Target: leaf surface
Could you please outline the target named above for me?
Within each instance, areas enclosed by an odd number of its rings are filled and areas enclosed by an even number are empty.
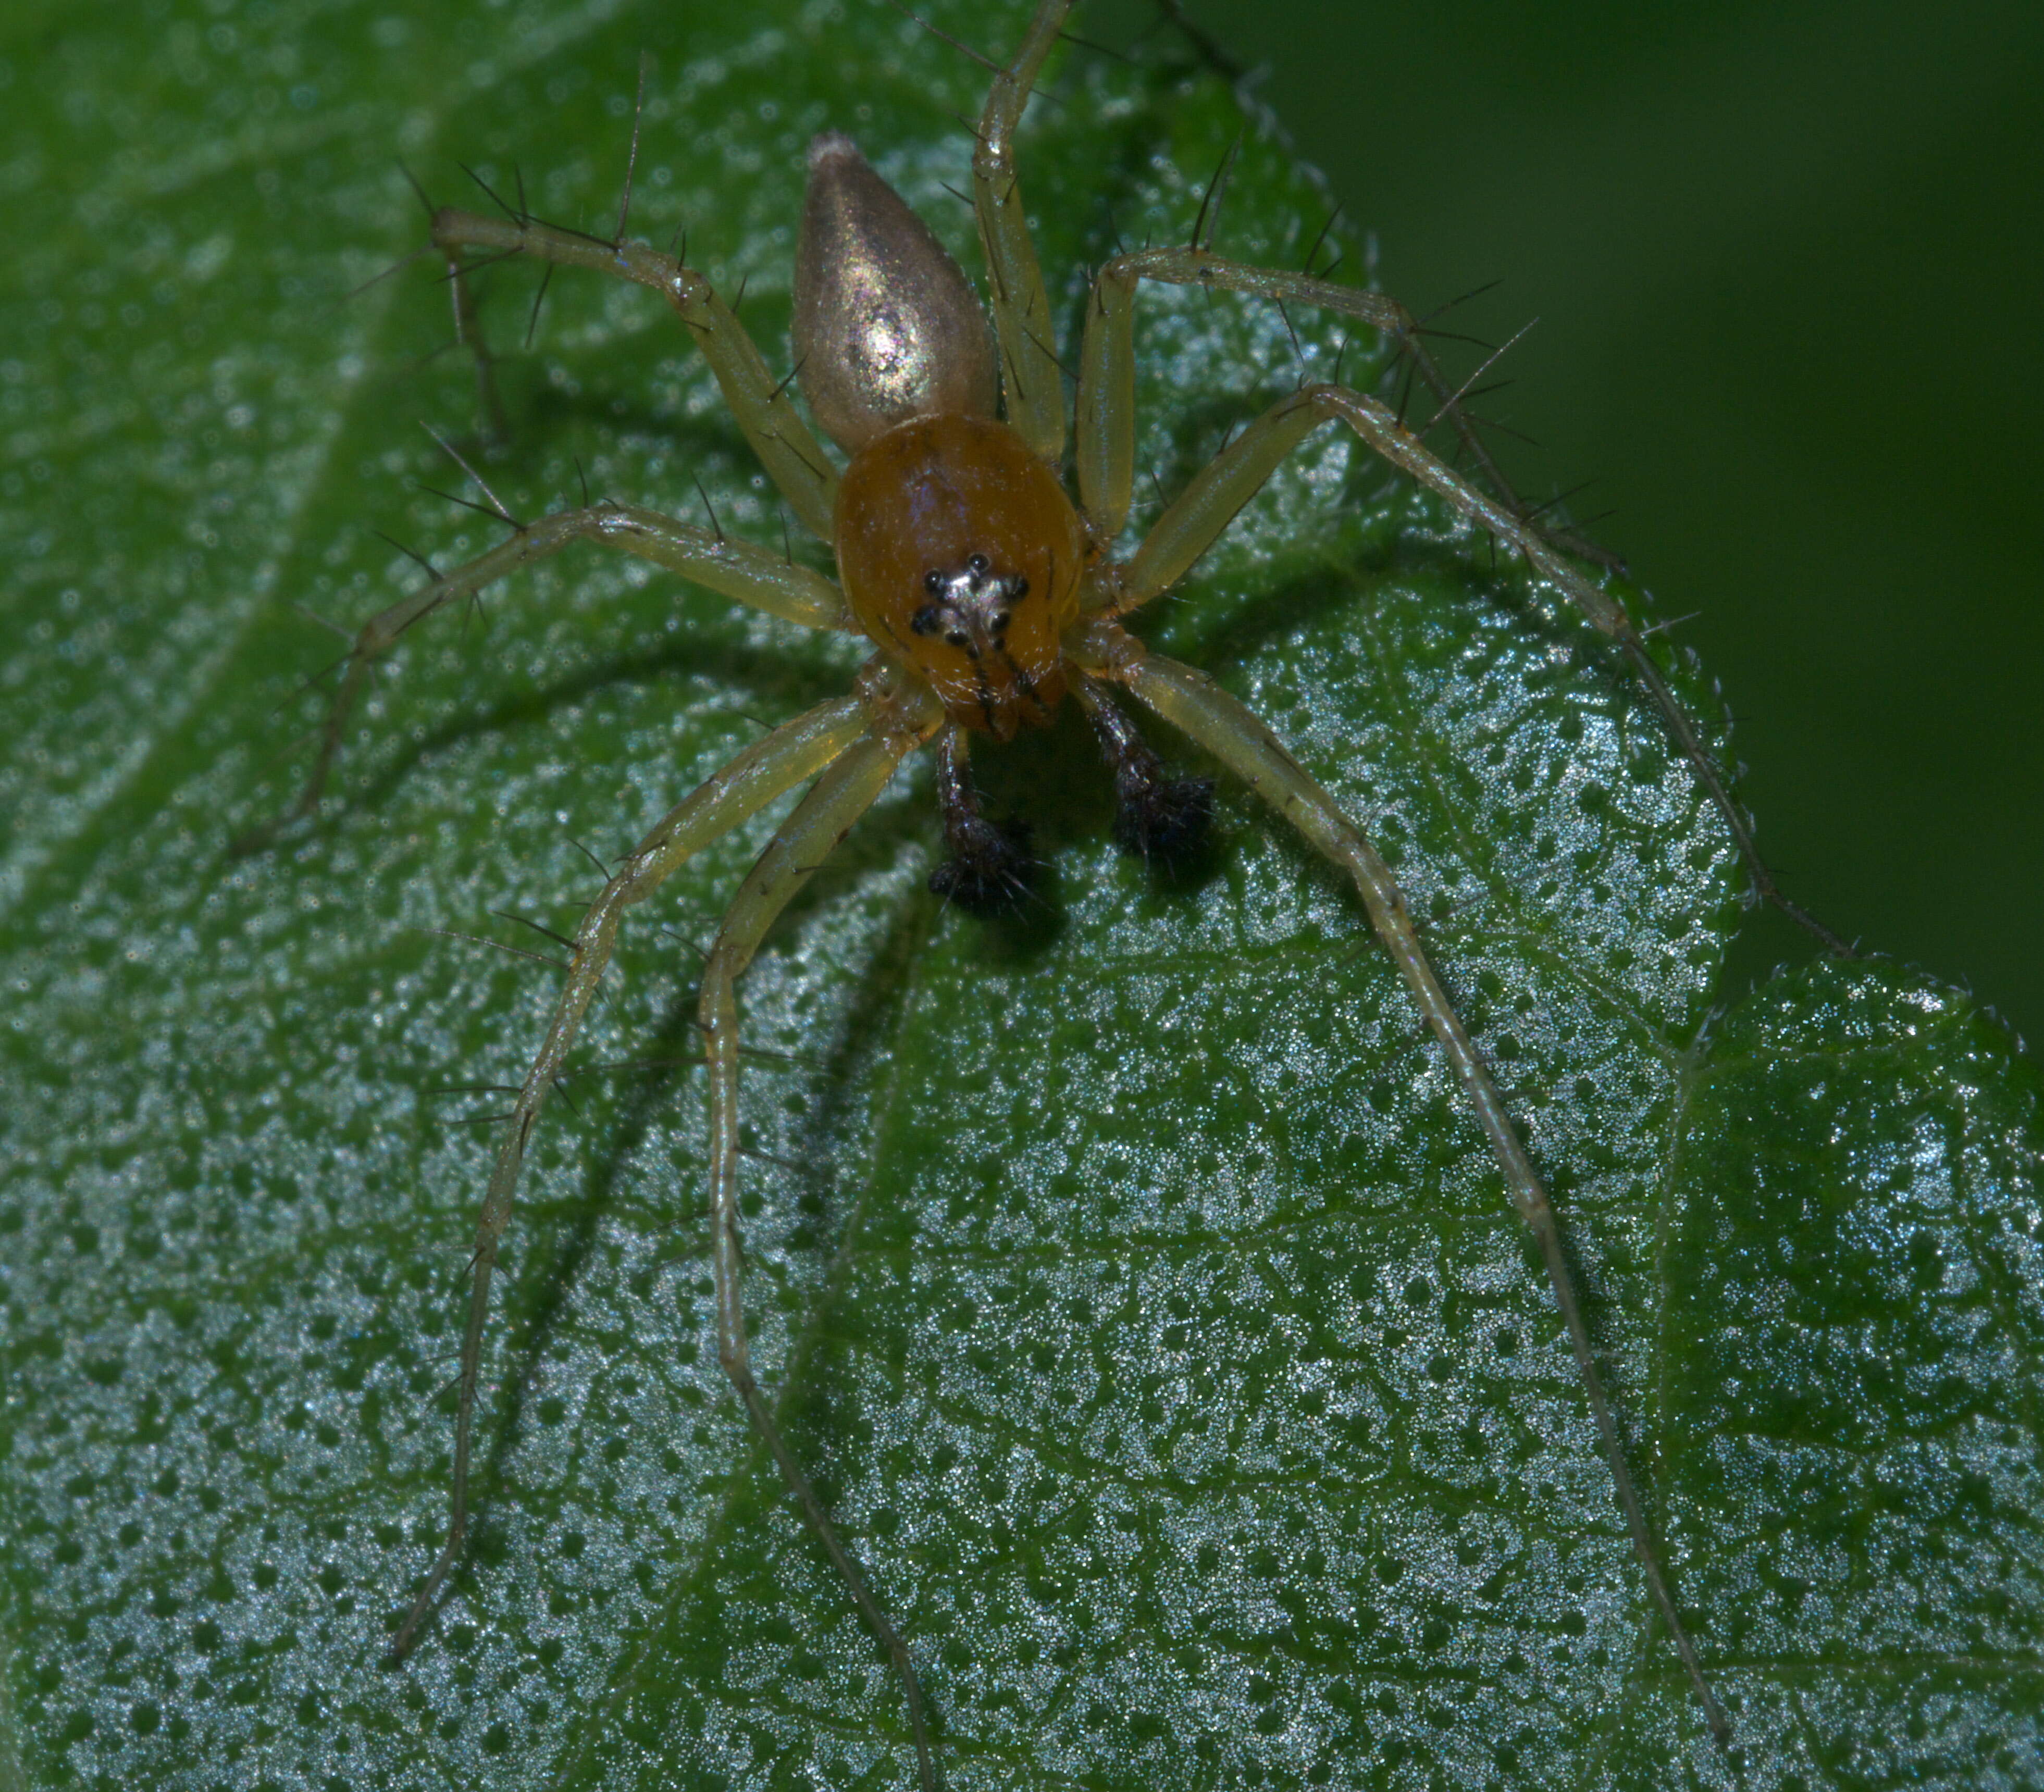
[[[937,846],[927,767],[903,777],[813,883],[747,975],[750,1305],[763,1377],[889,1608],[912,1637],[955,1786],[1976,1785],[2034,1780],[2038,1695],[2037,1080],[1965,996],[1880,964],[1784,975],[1713,1021],[1739,877],[1721,829],[1586,628],[1339,439],[1317,439],[1145,621],[1293,744],[1384,846],[1567,1218],[1636,1469],[1738,1733],[1735,1761],[1709,1746],[1665,1638],[1649,1615],[1572,1364],[1531,1251],[1358,906],[1324,866],[1224,783],[1211,854],[1172,878],[1119,858],[1105,778],[1076,723],[982,757],[996,810],[1024,817],[1050,868],[1043,904],[991,926],[943,910],[922,887]],[[10,597],[4,770],[9,1169],[1,1191],[10,1706],[0,1706],[0,1784],[907,1786],[900,1690],[729,1399],[716,1361],[702,1211],[698,1075],[687,1062],[697,958],[771,818],[705,853],[628,936],[608,1000],[548,1113],[489,1345],[478,1536],[439,1629],[401,1673],[376,1661],[444,1525],[464,1245],[500,1096],[433,1094],[521,1075],[551,998],[551,974],[458,932],[545,947],[508,911],[570,928],[617,850],[767,725],[842,689],[859,656],[590,552],[543,568],[408,643],[352,731],[328,814],[267,857],[232,861],[225,846],[290,799],[296,682],[336,649],[293,604],[348,624],[417,576],[376,530],[446,566],[496,533],[420,490],[459,480],[417,428],[474,416],[444,293],[417,267],[347,295],[409,251],[423,228],[394,162],[453,198],[462,161],[499,190],[597,232],[611,228],[639,51],[651,50],[634,229],[688,251],[731,294],[772,364],[784,336],[802,147],[844,127],[977,270],[951,121],[977,109],[983,75],[880,8],[438,8],[431,26],[352,10],[248,6],[144,24],[15,13],[1,171],[18,224],[0,366]],[[501,355],[512,439],[486,470],[521,516],[595,492],[777,541],[772,497],[686,343],[649,295],[566,275],[551,283],[528,348],[534,280],[494,269],[485,319]],[[1070,339],[1085,269],[1123,241],[1181,240],[1240,118],[1226,94],[1162,40],[1133,65],[1070,52],[1024,146],[1027,193]],[[1341,354],[1341,331],[1200,294],[1146,295],[1141,466],[1170,491],[1226,432]],[[1220,246],[1297,266],[1325,217],[1312,181],[1252,130],[1231,186]],[[989,49],[1020,13],[943,8],[942,23]]]

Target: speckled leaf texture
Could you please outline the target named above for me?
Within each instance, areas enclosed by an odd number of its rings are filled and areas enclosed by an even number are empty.
[[[501,1096],[537,1042],[555,973],[434,929],[549,950],[503,911],[571,926],[608,855],[766,726],[843,688],[859,656],[591,551],[566,558],[419,631],[352,729],[336,799],[268,856],[225,850],[290,796],[315,706],[294,689],[339,646],[309,615],[354,623],[418,576],[378,531],[440,565],[498,534],[420,489],[461,482],[417,426],[473,429],[446,301],[400,162],[440,198],[475,197],[457,162],[567,224],[612,228],[640,50],[651,52],[634,229],[686,252],[728,292],[773,365],[784,366],[803,145],[846,128],[976,270],[958,113],[976,110],[983,71],[867,1],[370,10],[305,1],[23,6],[0,25],[0,528],[6,548],[2,1786],[902,1788],[913,1782],[900,1692],[814,1540],[801,1528],[716,1364],[703,1209],[696,954],[773,818],[705,854],[635,918],[605,1003],[551,1107],[487,1345],[478,1536],[436,1628],[403,1669],[378,1664],[444,1525],[460,1284]],[[1641,1581],[1551,1300],[1473,1128],[1355,904],[1297,840],[1224,781],[1218,839],[1170,878],[1116,854],[1106,780],[1077,721],[982,757],[996,812],[1024,816],[1049,866],[1042,903],[1009,923],[947,912],[924,887],[939,835],[920,760],[840,850],[770,938],[743,987],[750,1310],[763,1377],[847,1536],[912,1638],[936,1707],[946,1785],[970,1788],[2032,1786],[2041,1781],[2038,1076],[1973,999],[1882,961],[1808,965],[1748,992],[1720,979],[1742,875],[1719,825],[1597,639],[1487,548],[1335,436],[1317,438],[1143,627],[1211,670],[1295,744],[1393,860],[1565,1214],[1593,1327],[1669,1567],[1737,1744],[1712,1744]],[[651,295],[590,276],[555,278],[524,347],[536,271],[481,277],[511,440],[489,475],[521,514],[578,501],[580,485],[779,543],[782,523],[670,316]],[[1069,344],[1085,276],[1116,242],[1181,240],[1245,118],[1179,38],[1151,31],[1130,61],[1062,51],[1023,138],[1024,179]],[[1343,330],[1197,294],[1143,300],[1139,524],[1226,432],[1343,352]],[[1320,192],[1252,119],[1220,226],[1225,251],[1297,267],[1326,221]],[[996,52],[1016,37],[1017,6],[934,5],[937,23]],[[1671,674],[1714,731],[1714,692],[1670,650]]]

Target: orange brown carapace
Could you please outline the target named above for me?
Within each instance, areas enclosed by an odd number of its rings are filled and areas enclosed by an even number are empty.
[[[955,415],[917,419],[897,426],[862,447],[843,475],[838,496],[836,551],[840,581],[860,627],[875,640],[892,643],[935,689],[954,723],[1009,740],[1021,725],[1047,722],[1066,691],[1062,635],[1078,619],[1085,537],[1078,515],[1055,475],[1007,426],[990,419]]]

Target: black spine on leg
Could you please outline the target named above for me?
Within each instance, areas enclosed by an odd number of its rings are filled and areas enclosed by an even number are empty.
[[[1012,909],[1029,895],[1038,861],[1029,854],[1027,829],[1019,826],[1005,829],[986,819],[968,776],[964,735],[955,727],[947,727],[940,738],[938,758],[938,788],[950,858],[932,871],[928,881],[932,892],[974,915],[995,916]]]
[[[1161,762],[1132,724],[1101,691],[1092,689],[1085,704],[1114,777],[1117,811],[1112,837],[1124,852],[1170,865],[1197,854],[1206,843],[1212,821],[1214,781],[1204,777],[1173,779],[1165,777]]]

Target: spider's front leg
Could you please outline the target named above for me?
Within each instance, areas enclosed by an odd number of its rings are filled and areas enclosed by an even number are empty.
[[[1614,1480],[1616,1492],[1653,1602],[1662,1614],[1714,1736],[1723,1744],[1730,1738],[1730,1725],[1710,1688],[1663,1574],[1652,1534],[1633,1483],[1574,1290],[1554,1207],[1518,1134],[1504,1099],[1431,964],[1393,875],[1371,841],[1255,715],[1199,671],[1155,654],[1108,619],[1089,624],[1072,643],[1078,662],[1095,676],[1117,682],[1241,778],[1353,881],[1377,937],[1397,965],[1422,1016],[1433,1033],[1491,1149],[1513,1206],[1533,1233],[1556,1300]]]
[[[450,1522],[446,1541],[390,1652],[394,1660],[406,1654],[465,1542],[474,1420],[491,1284],[502,1237],[509,1220],[526,1149],[544,1100],[557,1079],[610,959],[624,910],[650,895],[689,858],[788,790],[843,756],[868,727],[868,704],[857,696],[833,700],[790,722],[745,750],[667,815],[642,841],[588,909],[575,934],[567,978],[542,1045],[507,1119],[478,1222],[470,1307],[461,1349]]]
[[[1623,604],[1572,564],[1565,553],[1523,513],[1506,486],[1501,497],[1460,474],[1435,456],[1380,398],[1337,384],[1312,383],[1274,405],[1225,447],[1162,513],[1130,561],[1095,578],[1096,601],[1108,616],[1127,616],[1181,578],[1304,438],[1326,421],[1344,423],[1378,456],[1446,501],[1461,516],[1523,558],[1537,575],[1551,583],[1623,653],[1701,787],[1719,811],[1747,869],[1755,897],[1778,908],[1837,955],[1851,957],[1851,946],[1781,892],[1758,849],[1750,827],[1693,720],[1668,685]],[[1143,278],[1276,297],[1295,295],[1362,317],[1377,297],[1298,276],[1233,263],[1196,248],[1143,251],[1118,257],[1101,270],[1090,297],[1082,355],[1077,469],[1087,517],[1111,537],[1126,518],[1130,500],[1134,432],[1133,294]]]
[[[908,1647],[871,1589],[786,1440],[751,1369],[743,1307],[743,1267],[739,1199],[739,1023],[734,988],[770,925],[880,794],[907,754],[935,735],[943,719],[935,698],[919,685],[905,685],[875,660],[862,676],[860,701],[866,731],[832,764],[777,832],[732,903],[709,950],[698,1009],[708,1065],[709,1202],[719,1360],[809,1522],[889,1658],[905,1688],[923,1792],[936,1792],[937,1782],[924,1701]]]

